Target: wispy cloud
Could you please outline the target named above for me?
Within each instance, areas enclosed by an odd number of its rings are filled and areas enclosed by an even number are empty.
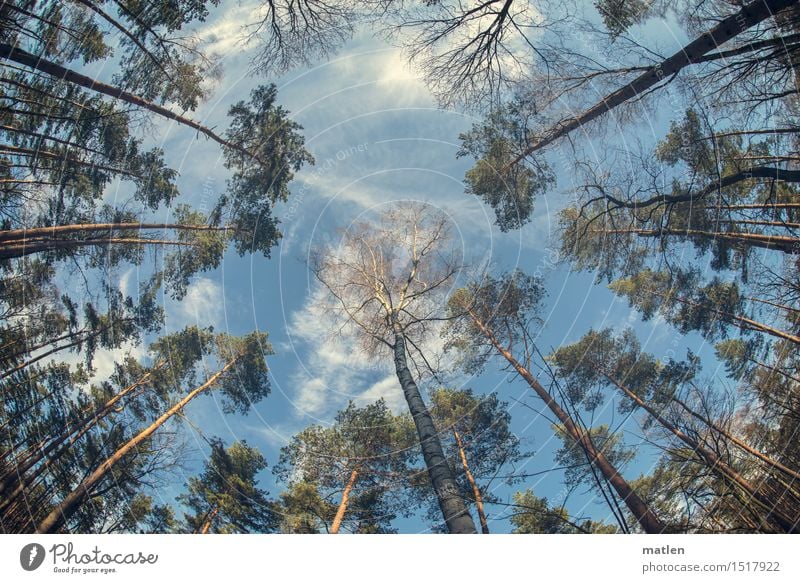
[[[168,321],[172,327],[181,328],[185,326],[194,324],[202,327],[209,326],[218,327],[222,321],[224,312],[224,306],[223,287],[216,281],[207,277],[199,277],[190,284],[185,297],[179,302],[168,302],[167,308],[168,314]]]

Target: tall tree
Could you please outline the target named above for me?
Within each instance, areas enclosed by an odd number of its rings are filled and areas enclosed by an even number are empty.
[[[443,312],[443,292],[459,268],[455,253],[448,245],[447,218],[432,208],[419,203],[400,203],[381,213],[373,223],[358,223],[345,232],[338,248],[326,248],[317,253],[313,267],[316,277],[330,293],[332,300],[330,308],[342,315],[358,333],[364,349],[378,358],[392,356],[397,376],[416,427],[426,466],[449,533],[475,533],[475,528],[443,452],[439,434],[408,365],[408,354],[416,354],[424,360],[422,345],[435,321]]]
[[[489,523],[484,502],[494,500],[487,488],[505,465],[511,467],[525,455],[519,450],[519,440],[509,427],[511,419],[507,409],[507,403],[500,401],[496,394],[478,395],[467,389],[441,388],[431,393],[431,413],[438,427],[443,433],[442,438],[447,455],[465,499],[474,503],[483,534],[489,534]]]
[[[38,525],[37,532],[44,533],[57,531],[75,512],[112,468],[143,442],[149,439],[156,431],[177,414],[181,413],[185,406],[199,395],[217,389],[224,395],[223,410],[230,412],[238,410],[246,413],[252,403],[266,396],[269,391],[269,380],[264,358],[271,350],[264,334],[253,333],[241,339],[222,334],[212,339],[198,333],[195,338],[196,350],[203,352],[213,349],[221,367],[202,383],[186,394],[151,423],[117,449],[60,501]]]
[[[482,370],[491,356],[495,354],[506,360],[514,371],[527,383],[561,423],[560,433],[567,438],[566,445],[570,453],[579,448],[592,468],[596,468],[631,512],[646,533],[662,533],[666,527],[623,477],[599,445],[594,443],[592,432],[581,425],[530,372],[530,363],[537,353],[530,327],[536,319],[544,293],[541,282],[518,271],[498,278],[488,276],[454,292],[449,301],[448,346],[460,354],[462,364],[467,372],[477,372]],[[513,354],[516,350],[523,351],[519,359]]]
[[[337,503],[336,511],[328,528],[328,533],[337,534],[344,524],[351,532],[376,531],[390,531],[390,520],[403,509],[403,497],[397,493],[403,486],[411,446],[398,418],[391,413],[383,400],[379,401],[359,407],[351,401],[346,408],[338,412],[330,426],[316,425],[310,426],[293,437],[289,444],[282,448],[280,460],[273,470],[291,489],[298,482],[314,483],[319,495],[332,504]],[[363,523],[364,513],[369,511],[377,520],[374,524]],[[371,504],[373,508],[366,507],[365,503]]]
[[[597,332],[591,331],[576,344],[560,348],[551,357],[561,374],[579,391],[599,384],[620,392],[624,397],[624,409],[639,408],[647,412],[650,418],[678,440],[698,459],[734,489],[743,491],[746,498],[743,504],[760,506],[767,523],[771,520],[777,522],[782,529],[790,532],[796,528],[795,522],[782,507],[781,501],[769,497],[760,484],[751,481],[709,446],[702,442],[693,429],[685,430],[680,427],[683,423],[670,408],[683,412],[700,421],[716,434],[718,439],[725,439],[773,469],[790,472],[789,477],[793,478],[791,470],[735,437],[702,414],[693,410],[677,396],[677,390],[693,378],[696,363],[660,363],[651,356],[642,353],[638,343],[630,330],[616,337],[608,330]]]
[[[177,498],[192,511],[185,518],[189,531],[200,534],[217,533],[263,533],[272,531],[276,525],[276,519],[267,492],[258,487],[257,474],[266,468],[267,464],[262,453],[239,440],[226,449],[220,439],[211,440],[211,451],[200,476],[189,478],[187,492]]]

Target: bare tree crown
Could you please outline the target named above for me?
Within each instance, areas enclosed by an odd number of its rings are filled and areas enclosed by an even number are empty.
[[[331,308],[336,309],[358,330],[361,343],[374,354],[382,347],[391,347],[397,333],[416,344],[428,337],[435,322],[441,319],[448,290],[462,264],[462,254],[453,246],[448,215],[428,204],[417,202],[393,203],[390,208],[379,213],[374,220],[357,222],[343,232],[338,246],[328,246],[316,251],[312,259],[312,268],[316,277],[330,292]]]

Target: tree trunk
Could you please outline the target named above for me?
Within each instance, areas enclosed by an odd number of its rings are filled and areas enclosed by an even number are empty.
[[[780,309],[796,313],[800,312],[800,309],[790,306],[777,303],[769,300],[753,297],[745,297],[746,300],[771,306]]]
[[[657,411],[632,391],[608,374],[603,374],[609,381],[649,414],[660,424],[684,443],[701,458],[710,470],[742,489],[750,498],[764,508],[770,518],[788,533],[796,532],[800,521],[800,516],[794,521],[775,508],[775,504],[761,493],[735,470],[728,465],[714,452],[704,447],[697,441],[676,427],[668,421]]]
[[[453,432],[455,438],[465,475],[472,489],[481,528],[483,534],[489,534],[488,522],[485,514],[482,496],[479,488],[470,470],[462,440],[457,430],[454,427]]]
[[[24,148],[7,144],[0,144],[0,151],[11,156],[22,156],[30,158],[39,158],[52,160],[66,164],[74,164],[83,166],[117,175],[120,175],[135,179],[143,179],[144,177],[128,171],[118,168],[68,156],[66,153],[59,153],[41,149],[32,149]]]
[[[107,95],[125,102],[148,110],[160,116],[190,127],[207,136],[222,145],[243,154],[248,158],[253,158],[252,154],[242,147],[229,141],[215,133],[213,130],[157,104],[148,101],[136,95],[114,86],[96,80],[43,58],[38,57],[23,50],[4,43],[0,43],[0,58],[11,61],[95,92]]]
[[[796,377],[789,373],[780,369],[757,360],[751,358],[747,358],[749,362],[764,369],[778,374],[796,383],[800,384],[800,377]]]
[[[394,357],[396,373],[417,430],[423,455],[432,485],[449,532],[453,534],[476,534],[475,526],[460,495],[459,490],[443,452],[437,429],[408,368],[405,351],[405,340],[400,330],[395,330]]]
[[[800,344],[800,336],[796,336],[784,331],[772,327],[757,321],[708,306],[688,299],[675,296],[669,297],[665,295],[651,290],[646,291],[664,300],[670,300],[688,305],[697,308],[705,309],[730,320],[730,324],[744,330],[751,330],[761,332],[796,344]]]
[[[46,347],[70,338],[77,333],[70,331],[61,336],[49,339],[33,345],[15,353],[7,355],[3,355],[0,360],[9,362],[9,364],[24,356]]]
[[[800,344],[800,336],[796,336],[751,319],[714,308],[688,300],[684,298],[674,297],[675,301],[689,305],[693,307],[708,309],[716,314],[730,319],[732,325],[747,330],[752,330],[759,331],[774,336],[783,340],[787,340],[796,344]],[[653,294],[663,298],[663,294]]]
[[[532,153],[537,151],[630,100],[648,92],[664,80],[676,75],[685,67],[702,61],[706,54],[718,48],[744,31],[771,17],[776,13],[797,3],[798,0],[755,0],[742,7],[740,11],[719,21],[717,25],[660,63],[651,67],[635,79],[616,91],[606,96],[599,102],[575,117],[562,120],[540,139],[529,145],[508,166],[513,166]]]
[[[338,534],[343,519],[346,512],[349,496],[358,477],[358,469],[353,469],[351,473],[348,481],[343,491],[341,501],[335,516],[330,530],[330,534]]]
[[[763,209],[800,209],[800,202],[796,203],[766,203],[754,204],[725,205],[721,207],[727,210],[754,209],[758,210]]]
[[[199,534],[208,534],[214,520],[218,514],[220,509],[217,505],[207,516],[200,530]]]
[[[90,495],[93,489],[106,475],[116,463],[154,433],[161,426],[178,413],[193,399],[213,386],[235,363],[238,357],[230,361],[219,371],[213,375],[203,384],[192,391],[149,426],[117,450],[112,456],[108,458],[57,505],[39,525],[36,531],[38,534],[55,533],[74,513]]]
[[[7,241],[11,241],[46,238],[50,236],[101,231],[138,230],[167,230],[190,231],[216,231],[235,230],[231,227],[216,227],[205,225],[190,225],[171,223],[152,223],[131,222],[127,223],[106,223],[59,225],[48,227],[25,228],[0,231],[0,247]]]
[[[80,336],[78,339],[64,345],[55,347],[12,368],[0,374],[0,380],[4,380],[6,378],[43,359],[63,350],[77,346],[86,341],[90,336]],[[74,335],[79,335],[83,332],[79,332]],[[103,330],[96,333],[100,334]]]
[[[558,404],[550,394],[524,366],[515,359],[513,355],[498,342],[493,332],[482,323],[472,311],[467,311],[473,321],[502,357],[503,356],[544,402],[563,425],[567,433],[584,451],[591,462],[597,467],[631,512],[646,533],[663,533],[667,527],[629,485],[603,453],[594,446],[589,435],[576,426],[569,415]]]
[[[739,244],[779,251],[789,254],[800,254],[800,238],[754,233],[733,233],[695,230],[661,229],[612,229],[600,231],[609,234],[634,234],[640,237],[650,237],[681,236],[689,238],[718,239],[735,242]]]
[[[194,247],[195,243],[180,241],[127,237],[100,237],[83,240],[38,240],[34,241],[8,244],[0,244],[0,259],[9,259],[25,257],[37,253],[59,249],[75,249],[81,247],[104,245],[153,245],[187,247]]]
[[[763,226],[789,229],[791,230],[800,228],[800,223],[787,222],[781,221],[753,220],[746,219],[721,219],[715,222],[722,224],[746,225]]]

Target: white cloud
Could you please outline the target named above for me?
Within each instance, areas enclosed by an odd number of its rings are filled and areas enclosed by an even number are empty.
[[[129,356],[141,361],[145,354],[145,349],[140,345],[133,345],[129,343],[119,348],[111,350],[103,349],[97,351],[93,361],[93,367],[96,371],[93,380],[97,382],[108,379],[114,371],[114,365]]]
[[[222,319],[224,304],[222,289],[219,283],[209,278],[201,277],[193,281],[188,288],[185,298],[181,302],[176,304],[174,313],[183,325],[196,324],[203,327],[211,325],[216,327]]]
[[[355,400],[357,405],[365,405],[376,401],[383,398],[390,410],[396,414],[406,411],[406,404],[403,393],[398,380],[394,374],[391,374],[374,384],[358,396]]]
[[[241,52],[245,47],[244,25],[256,21],[258,17],[260,3],[246,2],[235,7],[227,8],[221,17],[197,29],[196,34],[206,45],[206,49],[210,52],[222,55],[229,55]]]

